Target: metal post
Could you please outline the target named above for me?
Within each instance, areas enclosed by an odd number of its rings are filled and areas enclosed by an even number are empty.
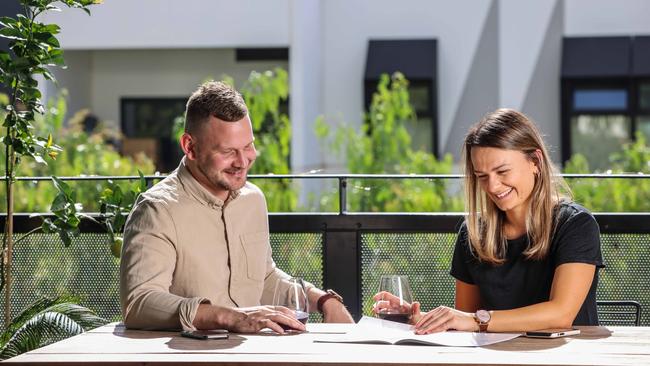
[[[339,214],[343,215],[347,213],[347,204],[346,200],[347,194],[347,178],[345,177],[339,177]]]

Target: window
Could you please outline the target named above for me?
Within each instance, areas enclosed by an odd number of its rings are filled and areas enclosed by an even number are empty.
[[[573,110],[625,110],[627,107],[627,90],[623,89],[576,89],[573,94]]]
[[[564,38],[562,68],[562,161],[568,161],[572,155],[578,153],[585,156],[592,170],[603,171],[610,168],[610,154],[620,151],[623,144],[633,141],[638,131],[650,138],[650,66],[644,64],[650,62],[650,37],[576,37],[578,38]]]
[[[637,130],[644,134],[646,142],[650,143],[650,80],[642,82],[639,86],[639,104],[637,120],[636,124]]]
[[[126,155],[133,155],[139,152],[143,152],[155,162],[157,170],[163,172],[170,172],[176,168],[182,156],[182,152],[177,141],[172,137],[174,119],[184,114],[187,97],[174,97],[170,98],[121,98],[121,126],[124,137],[122,152]]]
[[[381,74],[392,74],[399,71],[409,80],[409,98],[416,114],[416,120],[407,122],[406,127],[411,137],[413,149],[427,151],[438,155],[437,129],[437,41],[433,39],[420,39],[416,40],[369,40],[364,81],[364,88],[365,110],[369,108]]]

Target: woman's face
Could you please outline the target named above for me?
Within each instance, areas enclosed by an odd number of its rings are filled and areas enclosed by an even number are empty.
[[[481,188],[500,210],[509,213],[525,214],[535,182],[535,176],[538,172],[538,167],[527,155],[520,151],[486,147],[472,147],[471,152],[471,159],[475,174]]]

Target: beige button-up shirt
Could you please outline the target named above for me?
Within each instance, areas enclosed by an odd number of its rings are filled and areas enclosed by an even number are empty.
[[[200,302],[224,306],[241,307],[271,304],[276,286],[282,286],[289,276],[275,266],[271,253],[266,203],[263,193],[255,185],[248,183],[224,202],[213,195],[194,178],[186,167],[184,158],[178,169],[139,197],[125,225],[124,242],[120,267],[120,291],[123,320],[127,327],[143,329],[194,329],[192,323]]]

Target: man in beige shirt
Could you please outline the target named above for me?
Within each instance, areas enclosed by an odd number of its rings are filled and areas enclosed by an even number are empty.
[[[178,168],[167,177],[139,197],[125,225],[124,244],[120,269],[120,287],[123,318],[127,327],[142,329],[206,329],[225,328],[235,332],[256,332],[266,327],[283,334],[282,325],[301,330],[306,328],[296,318],[294,312],[284,307],[270,306],[275,288],[288,286],[288,275],[276,267],[271,255],[266,203],[263,193],[247,180],[247,173],[256,158],[253,131],[244,100],[237,91],[220,82],[207,82],[194,92],[187,103],[185,132],[181,139],[181,146],[185,154]],[[307,283],[307,292],[310,308],[322,311],[325,322],[353,322],[352,318],[339,297],[329,289],[327,293]]]

